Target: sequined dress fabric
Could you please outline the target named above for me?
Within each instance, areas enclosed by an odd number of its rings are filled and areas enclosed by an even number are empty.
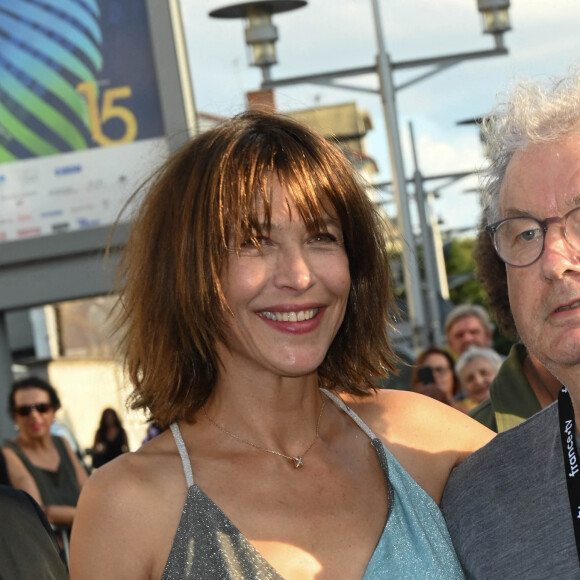
[[[364,575],[363,580],[394,578],[398,580],[445,580],[464,579],[464,575],[456,555],[441,512],[430,496],[416,483],[384,445],[360,418],[334,394],[323,390],[326,395],[341,409],[348,414],[369,437],[378,457],[386,482],[389,508],[385,526]],[[284,580],[282,576],[268,563],[213,501],[195,484],[187,451],[177,424],[170,426],[183,463],[188,492],[181,518],[161,580]]]

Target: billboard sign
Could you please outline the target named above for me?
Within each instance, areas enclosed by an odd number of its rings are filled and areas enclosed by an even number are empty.
[[[146,0],[0,0],[0,242],[109,225],[115,220],[120,209],[141,180],[168,152]]]

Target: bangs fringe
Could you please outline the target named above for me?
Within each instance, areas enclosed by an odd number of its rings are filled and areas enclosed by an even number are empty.
[[[292,152],[276,150],[266,157],[263,151],[258,151],[256,160],[250,160],[252,155],[245,151],[245,163],[242,167],[237,163],[236,150],[231,150],[231,160],[224,160],[224,166],[218,189],[218,203],[214,206],[219,214],[214,222],[211,218],[209,223],[219,223],[222,250],[239,252],[243,243],[271,228],[271,201],[273,180],[277,179],[286,196],[286,203],[290,216],[292,206],[296,209],[299,217],[309,232],[324,231],[326,227],[324,213],[331,214],[336,213],[337,205],[343,206],[343,198],[336,193],[343,189],[344,184],[331,184],[332,177],[322,171],[319,164],[305,157],[303,151],[298,152],[300,163],[292,156]]]

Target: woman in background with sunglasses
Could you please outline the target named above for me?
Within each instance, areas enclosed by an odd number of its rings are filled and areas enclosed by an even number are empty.
[[[51,435],[50,429],[55,417],[55,413],[61,406],[57,392],[48,382],[36,377],[29,377],[14,382],[9,397],[9,411],[16,424],[18,434],[13,441],[5,443],[3,450],[8,469],[8,474],[13,484],[18,486],[11,476],[11,469],[24,467],[31,474],[37,489],[31,495],[41,503],[51,524],[68,530],[72,525],[80,490],[87,478],[87,473],[67,441],[63,438]]]

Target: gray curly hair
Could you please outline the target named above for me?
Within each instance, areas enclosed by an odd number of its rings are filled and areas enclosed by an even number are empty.
[[[530,80],[521,81],[515,85],[505,100],[499,103],[482,125],[482,132],[487,145],[490,164],[483,174],[482,196],[485,225],[500,220],[499,205],[499,193],[509,163],[516,152],[521,151],[532,145],[554,143],[560,142],[573,133],[580,132],[580,67],[567,77],[552,77],[544,83]]]

